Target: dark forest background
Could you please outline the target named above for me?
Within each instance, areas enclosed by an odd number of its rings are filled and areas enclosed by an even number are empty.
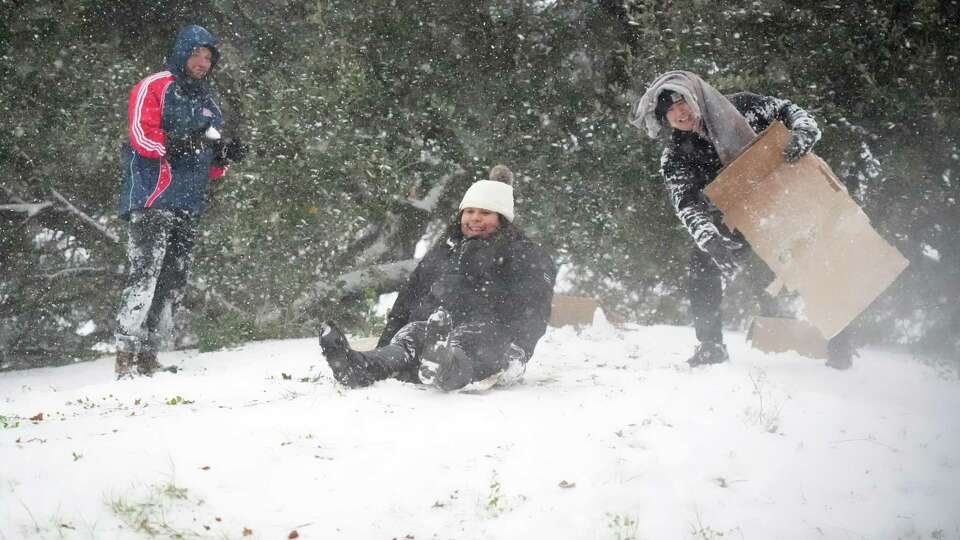
[[[909,269],[865,314],[858,332],[863,343],[902,344],[927,357],[960,358],[960,89],[960,4],[958,0],[829,2],[668,0],[526,1],[150,0],[0,1],[0,369],[69,362],[96,356],[96,343],[112,343],[113,320],[125,273],[125,227],[116,216],[120,144],[125,136],[127,92],[141,78],[160,69],[178,27],[197,22],[222,38],[222,60],[214,79],[231,132],[251,144],[253,154],[213,189],[214,203],[203,221],[188,301],[191,340],[205,351],[257,339],[314,335],[318,317],[336,317],[357,331],[371,331],[370,303],[379,292],[394,290],[401,275],[390,262],[410,260],[417,240],[449,218],[465,188],[501,161],[516,173],[518,222],[562,262],[574,265],[575,292],[600,297],[609,310],[638,323],[687,324],[683,279],[691,242],[668,206],[658,173],[660,146],[626,124],[629,109],[652,79],[667,69],[695,70],[723,92],[746,90],[791,99],[814,114],[824,131],[816,151],[830,163],[881,234],[911,261]],[[726,307],[734,328],[753,311],[755,299],[748,286],[736,284]]]

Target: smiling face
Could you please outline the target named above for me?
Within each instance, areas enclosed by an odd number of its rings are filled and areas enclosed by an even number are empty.
[[[212,63],[212,53],[210,49],[206,47],[198,47],[193,50],[191,55],[186,61],[184,69],[185,73],[193,79],[200,80],[204,78],[210,70]]]
[[[687,132],[696,130],[699,124],[699,119],[687,103],[682,99],[673,103],[667,111],[666,116],[669,125],[674,129]]]
[[[486,238],[490,236],[499,227],[499,214],[490,210],[468,207],[462,211],[460,221],[461,232],[465,238],[479,237]]]

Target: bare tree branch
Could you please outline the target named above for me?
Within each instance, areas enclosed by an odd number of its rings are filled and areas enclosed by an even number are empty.
[[[41,277],[49,280],[80,273],[99,272],[105,271],[108,269],[101,267],[76,267],[74,268],[67,268],[51,274],[46,274]]]
[[[54,189],[51,189],[51,194],[65,206],[67,210],[78,217],[83,221],[106,236],[115,243],[119,243],[120,241],[119,237],[114,233],[101,225],[85,213],[80,210],[73,205],[64,197]]]
[[[45,209],[53,206],[53,203],[49,202],[44,202],[42,203],[20,203],[0,205],[0,211],[6,211],[23,213],[27,213],[27,219],[31,218]]]
[[[336,290],[345,295],[362,291],[367,288],[374,287],[381,289],[396,287],[403,283],[416,267],[419,261],[413,258],[405,260],[370,266],[340,275],[334,281],[338,286],[332,286],[326,283],[320,283],[316,288],[317,295],[322,297]]]
[[[420,261],[411,258],[406,260],[370,266],[340,275],[329,283],[321,282],[309,293],[302,296],[292,304],[295,313],[308,314],[320,301],[340,300],[361,294],[365,289],[372,288],[380,290],[396,290],[404,283]]]

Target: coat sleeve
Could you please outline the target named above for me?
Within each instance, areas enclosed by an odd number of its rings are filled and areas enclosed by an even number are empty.
[[[166,155],[165,136],[162,126],[165,93],[172,80],[172,76],[161,74],[156,74],[141,81],[131,89],[128,101],[128,137],[132,147],[137,153],[146,158],[158,160]]]
[[[790,101],[776,98],[770,98],[778,101],[777,113],[776,117],[785,124],[785,126],[793,131],[796,137],[800,137],[804,140],[803,144],[808,150],[814,146],[820,139],[822,134],[818,125],[814,118],[805,110]]]
[[[414,304],[421,292],[424,270],[424,263],[429,259],[425,256],[414,270],[400,291],[389,313],[385,327],[378,342],[378,348],[388,345],[395,334],[404,326],[410,322],[410,317]]]
[[[691,169],[689,164],[684,164],[674,153],[673,148],[668,146],[664,151],[661,158],[661,172],[670,201],[677,216],[701,250],[706,242],[718,235],[718,230],[711,217],[709,204],[700,196],[702,191],[695,182],[695,172]]]
[[[553,260],[544,253],[542,249],[531,242],[523,242],[524,247],[511,257],[511,270],[513,274],[509,294],[506,301],[511,302],[511,309],[507,310],[505,323],[513,337],[513,343],[524,350],[528,359],[532,356],[536,345],[545,332],[550,317],[553,292],[557,271]]]
[[[735,94],[732,100],[734,104],[758,133],[762,131],[775,121],[780,121],[789,129],[810,139],[810,147],[821,139],[821,131],[816,121],[807,111],[790,101],[772,96],[763,96],[747,92]]]
[[[809,134],[813,138],[816,143],[821,137],[821,132],[817,123],[814,119],[807,111],[788,100],[772,97],[765,98],[773,101],[775,110],[775,118],[784,123],[786,127],[794,131],[803,131]]]

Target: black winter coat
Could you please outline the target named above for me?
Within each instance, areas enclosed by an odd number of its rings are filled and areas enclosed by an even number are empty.
[[[481,322],[502,326],[515,344],[524,350],[528,359],[532,356],[537,342],[544,333],[549,319],[556,272],[555,265],[539,246],[525,237],[522,232],[511,225],[501,226],[490,239],[463,239],[458,222],[451,225],[443,240],[433,247],[420,262],[400,292],[389,315],[386,327],[379,341],[379,346],[385,346],[399,329],[410,322],[427,320],[432,313],[442,306],[451,314],[454,325]]]
[[[673,130],[670,141],[664,150],[661,159],[661,172],[671,202],[678,217],[700,248],[717,234],[718,227],[725,231],[721,222],[719,210],[710,203],[703,192],[704,188],[716,178],[723,166],[717,153],[712,144],[698,133]],[[728,97],[756,133],[760,133],[776,120],[783,122],[788,129],[801,128],[807,136],[812,137],[814,142],[819,139],[820,133],[816,123],[808,113],[788,100],[742,92]]]

